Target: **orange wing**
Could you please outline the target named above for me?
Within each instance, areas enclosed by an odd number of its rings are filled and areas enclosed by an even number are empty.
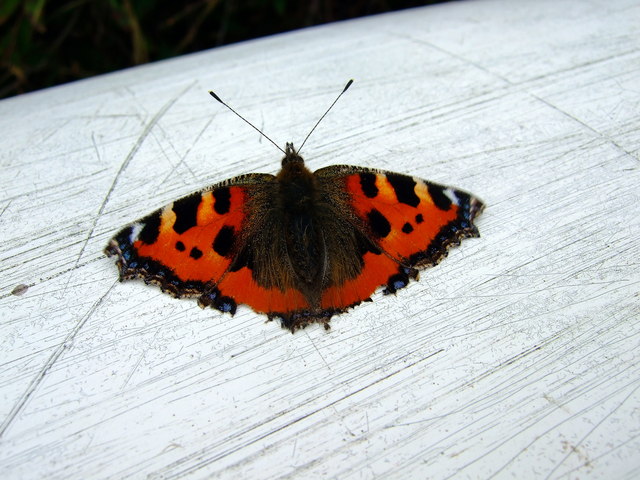
[[[264,174],[249,174],[234,178],[182,198],[125,227],[108,244],[104,252],[109,256],[116,256],[121,280],[139,278],[146,282],[159,285],[162,290],[176,297],[198,297],[198,302],[201,307],[211,306],[223,312],[235,313],[237,304],[245,303],[258,312],[268,314],[272,318],[283,312],[299,311],[311,308],[306,299],[298,290],[290,289],[283,291],[276,288],[265,288],[255,281],[251,265],[244,264],[236,257],[243,246],[243,233],[248,212],[249,197],[264,186],[275,181],[275,176]]]
[[[350,166],[331,166],[314,172],[317,177],[329,182],[341,182],[349,197],[350,205],[360,222],[360,226],[380,249],[382,254],[367,252],[363,257],[363,268],[360,275],[342,285],[329,287],[323,294],[322,303],[324,308],[342,309],[367,299],[379,286],[386,286],[384,294],[393,293],[398,289],[406,286],[411,278],[417,278],[417,267],[434,266],[447,255],[448,248],[459,244],[462,238],[480,236],[473,221],[481,212],[484,206],[480,200],[467,192],[401,174]]]
[[[221,310],[234,312],[236,306],[232,299],[215,292],[215,286],[229,268],[233,260],[233,248],[246,216],[245,207],[248,194],[257,185],[275,180],[272,175],[252,174],[232,179],[182,198],[125,227],[109,243],[105,251],[108,256],[116,255],[121,279],[143,278],[145,282],[158,284],[163,290],[177,297],[205,295],[211,305]]]

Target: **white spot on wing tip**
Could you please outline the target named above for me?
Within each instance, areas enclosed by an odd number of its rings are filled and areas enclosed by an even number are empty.
[[[450,188],[445,188],[443,191],[446,196],[451,200],[451,202],[457,206],[459,206],[459,201],[457,196],[454,190]]]
[[[144,226],[141,222],[137,222],[131,225],[131,233],[129,239],[130,243],[133,244],[138,238],[138,237]]]

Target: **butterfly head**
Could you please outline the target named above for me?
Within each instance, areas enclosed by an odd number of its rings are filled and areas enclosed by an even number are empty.
[[[304,164],[303,158],[299,155],[297,151],[294,147],[292,143],[286,143],[285,154],[282,160],[282,167],[295,163],[300,164]]]
[[[282,160],[282,167],[276,178],[280,186],[280,192],[287,210],[299,213],[308,209],[315,186],[314,174],[305,166],[303,158],[298,153],[292,143],[287,143],[285,149],[285,155]]]

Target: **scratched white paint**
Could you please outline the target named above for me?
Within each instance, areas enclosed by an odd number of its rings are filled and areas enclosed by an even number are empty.
[[[0,273],[0,475],[3,479],[228,478],[638,478],[640,474],[640,268],[639,162],[640,128],[640,2],[627,0],[486,1],[452,3],[324,26],[204,52],[27,95],[0,102],[0,230],[2,236]],[[251,171],[276,172],[281,154],[207,95],[211,88],[279,142],[298,143],[349,78],[357,81],[307,143],[303,152],[311,168],[347,163],[390,169],[471,190],[488,204],[478,223],[483,238],[469,241],[395,298],[379,298],[335,319],[330,333],[317,326],[292,335],[243,307],[234,318],[197,308],[194,301],[178,301],[138,282],[117,283],[115,265],[101,254],[106,242],[122,225],[206,184]],[[21,283],[30,286],[20,297],[10,292]]]

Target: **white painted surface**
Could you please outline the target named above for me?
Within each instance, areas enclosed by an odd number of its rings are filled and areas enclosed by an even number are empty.
[[[314,28],[157,63],[0,102],[1,269],[0,476],[4,479],[212,478],[638,478],[640,474],[640,193],[639,143],[640,137],[640,2],[620,0],[510,2],[491,0],[453,3]],[[468,189],[483,198],[488,208],[478,222],[483,238],[470,240],[396,297],[383,297],[334,319],[331,333],[317,326],[292,335],[243,307],[234,318],[172,298],[138,282],[117,283],[114,263],[101,254],[105,243],[121,226],[193,190],[242,172],[276,172],[281,154],[206,95],[211,88],[279,142],[300,141],[349,77],[357,81],[306,145],[304,154],[311,169],[341,162],[390,169]],[[10,294],[18,284],[30,285],[21,296]]]

